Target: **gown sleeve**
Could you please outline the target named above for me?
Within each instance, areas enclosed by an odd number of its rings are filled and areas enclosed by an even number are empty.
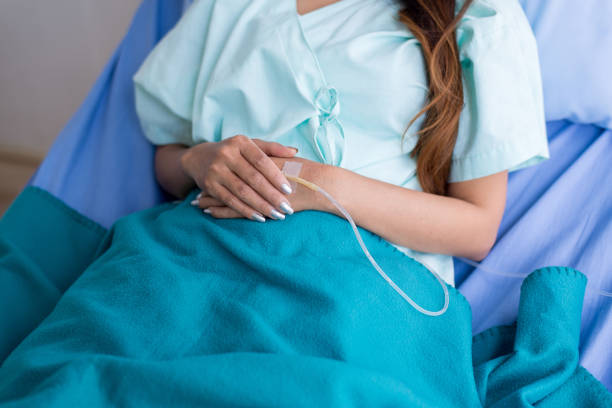
[[[207,38],[208,21],[212,13],[213,0],[197,0],[186,12],[178,23],[156,46],[147,57],[133,78],[134,83],[136,111],[143,131],[147,139],[156,145],[179,143],[193,146],[192,129],[192,117],[194,109],[194,96],[200,73],[201,62]]]
[[[457,39],[463,71],[464,87],[464,107],[460,117],[459,129],[448,182],[458,182],[482,177],[506,170],[512,171],[536,164],[549,158],[540,68],[535,38],[527,20],[517,0],[475,0],[461,20],[457,29]]]

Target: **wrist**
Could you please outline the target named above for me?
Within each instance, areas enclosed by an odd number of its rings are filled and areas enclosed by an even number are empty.
[[[195,182],[194,171],[194,155],[196,146],[189,147],[181,151],[179,157],[180,168],[185,177],[186,177],[191,181]]]
[[[309,166],[304,175],[304,178],[314,183],[333,196],[335,191],[334,182],[337,172],[339,168],[331,165],[315,162],[313,166]],[[336,208],[322,193],[318,192],[314,194],[314,196],[312,205],[313,209],[331,213],[338,213]]]
[[[179,154],[178,158],[179,164],[179,169],[182,174],[182,178],[183,180],[181,189],[182,193],[182,196],[186,196],[190,191],[199,186],[197,179],[198,179],[198,174],[201,170],[198,165],[197,157],[199,156],[195,150],[196,146],[182,149]]]

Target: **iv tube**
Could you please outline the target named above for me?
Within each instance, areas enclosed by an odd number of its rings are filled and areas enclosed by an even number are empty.
[[[406,301],[418,311],[423,314],[431,316],[438,316],[445,313],[449,304],[449,296],[448,289],[445,283],[436,272],[427,268],[439,282],[444,292],[444,305],[439,311],[431,311],[423,308],[412,299],[400,288],[394,282],[382,269],[376,262],[365,245],[354,221],[346,209],[327,192],[317,185],[301,178],[285,173],[285,176],[291,181],[297,182],[314,191],[322,194],[340,211],[350,224],[362,250],[370,262],[377,271],[399,295],[403,297]],[[301,164],[297,170],[299,175]],[[296,162],[286,162],[285,164],[292,163]]]
[[[442,286],[445,297],[445,302],[443,308],[436,312],[429,311],[423,308],[415,302],[400,288],[393,282],[372,257],[364,243],[352,218],[346,209],[329,194],[319,186],[304,179],[298,177],[302,166],[299,162],[286,161],[282,171],[291,182],[291,187],[295,190],[296,186],[296,182],[314,191],[323,194],[340,211],[350,224],[357,239],[364,253],[370,262],[380,275],[388,282],[390,286],[418,311],[424,314],[432,316],[437,316],[442,314],[447,310],[449,302],[449,297],[448,290],[445,284],[438,274],[422,262],[423,266],[430,271]],[[463,257],[456,257],[460,260],[465,263],[478,268],[487,273],[514,278],[524,278],[528,275],[517,273],[504,272],[491,269],[482,265],[482,264]],[[601,296],[612,298],[612,293],[599,289],[597,294]]]

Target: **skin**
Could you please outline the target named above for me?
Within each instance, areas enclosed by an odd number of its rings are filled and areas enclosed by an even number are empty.
[[[219,142],[204,143],[191,147],[176,144],[157,147],[155,168],[158,181],[165,190],[182,199],[194,188],[202,189],[202,194],[195,204],[216,218],[253,218],[254,212],[268,218],[291,216],[289,211],[284,211],[281,202],[286,201],[294,212],[309,210],[324,211],[341,216],[338,210],[320,194],[300,185],[290,195],[282,191],[281,185],[288,182],[280,170],[288,159],[302,163],[301,177],[320,186],[334,197],[349,211],[356,224],[377,234],[388,241],[419,251],[460,256],[479,261],[486,257],[495,241],[505,207],[507,186],[507,171],[463,182],[449,183],[447,195],[443,196],[412,190],[363,176],[346,169],[295,157],[296,149],[275,143],[250,138],[244,135],[237,135]],[[297,0],[298,14],[303,14],[335,2],[327,0]]]

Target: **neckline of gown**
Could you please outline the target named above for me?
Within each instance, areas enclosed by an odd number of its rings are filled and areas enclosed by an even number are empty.
[[[318,15],[327,13],[335,10],[339,8],[349,6],[347,5],[364,0],[339,0],[337,1],[310,11],[304,14],[299,14],[297,7],[297,0],[287,0],[293,2],[293,9],[296,16],[298,20],[303,21],[311,19],[317,17]]]

